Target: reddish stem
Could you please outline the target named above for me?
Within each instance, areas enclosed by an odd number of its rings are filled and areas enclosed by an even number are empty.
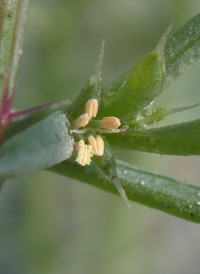
[[[3,140],[3,135],[7,127],[11,120],[10,113],[11,115],[11,109],[14,97],[14,93],[11,94],[10,98],[8,98],[8,93],[7,89],[6,89],[2,96],[2,99],[0,107],[0,144]]]
[[[55,103],[48,103],[46,104],[45,104],[31,108],[20,111],[14,112],[11,111],[10,115],[9,116],[10,120],[12,120],[18,117],[19,116],[31,113],[38,110],[48,107],[53,105]]]

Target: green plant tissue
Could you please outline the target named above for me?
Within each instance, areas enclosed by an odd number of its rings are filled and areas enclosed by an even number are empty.
[[[19,176],[31,173],[36,171],[45,169],[50,167],[55,164],[59,163],[64,160],[70,157],[72,153],[74,144],[73,140],[69,134],[68,129],[69,123],[67,118],[65,114],[61,112],[55,112],[43,120],[31,126],[25,130],[15,135],[3,144],[0,149],[0,176],[4,177],[8,177]]]

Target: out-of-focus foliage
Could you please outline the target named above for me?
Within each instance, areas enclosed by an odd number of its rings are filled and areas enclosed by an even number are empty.
[[[43,172],[24,179],[20,182],[9,182],[5,186],[0,202],[1,254],[0,268],[2,273],[128,273],[161,273],[165,272],[182,273],[197,273],[199,269],[199,229],[197,225],[184,222],[134,204],[135,213],[132,217],[122,201],[110,195],[61,177]],[[103,75],[106,84],[131,67],[142,56],[151,50],[162,34],[173,20],[177,29],[200,10],[199,1],[127,1],[115,0],[101,1],[42,1],[34,0],[32,4],[22,64],[15,103],[16,108],[31,107],[49,101],[57,101],[75,97],[92,72],[100,42],[104,36],[106,40],[106,48]],[[123,154],[119,152],[121,157],[149,169],[155,170],[195,183],[199,183],[199,160],[193,157],[188,159],[182,158],[166,157],[162,159],[158,156],[145,154],[140,156],[136,153]],[[195,65],[193,69],[173,85],[159,100],[159,104],[165,107],[178,107],[199,101],[199,65]],[[167,119],[166,123],[194,119],[199,116],[199,109],[183,114],[177,114],[174,120]]]

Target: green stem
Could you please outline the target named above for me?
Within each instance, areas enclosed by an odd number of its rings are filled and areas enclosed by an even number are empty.
[[[16,85],[17,75],[19,67],[20,58],[22,55],[22,50],[24,38],[25,29],[26,25],[29,8],[30,2],[30,0],[19,0],[15,25],[15,29],[14,29],[12,46],[11,63],[10,84],[9,88],[10,94],[14,93],[15,87]]]
[[[0,107],[0,142],[3,142],[5,132],[11,120],[10,115],[12,111],[12,105],[14,97],[16,85],[17,73],[18,71],[20,58],[22,54],[22,48],[25,28],[28,10],[30,0],[12,0],[8,1],[4,1],[4,5],[0,5],[2,20],[0,23],[0,31],[1,29],[0,38],[0,74],[2,78],[0,80],[0,91],[2,95]]]
[[[7,80],[8,84],[8,97],[13,93],[16,85],[16,78],[19,66],[19,61],[22,54],[22,48],[25,28],[27,16],[30,0],[13,0],[11,1],[4,1],[2,6],[0,7],[1,11],[0,12],[1,18],[0,25],[1,29],[0,38],[0,71],[1,75],[0,88],[1,92],[6,89],[5,85]]]
[[[117,168],[118,176],[129,199],[163,211],[181,218],[195,222],[200,223],[200,187],[189,184],[155,173],[143,170],[121,161],[117,161]],[[112,193],[119,195],[115,187],[109,178],[98,168],[93,164],[86,167],[82,167],[74,162],[67,160],[58,165],[54,166],[50,170],[65,176],[70,177],[89,184]]]
[[[71,101],[67,100],[65,101],[53,103],[49,106],[42,108],[36,110],[31,112],[20,115],[16,117],[12,120],[12,123],[10,123],[5,133],[5,139],[7,139],[18,133],[19,133],[27,128],[40,121],[52,113],[56,111],[62,111],[66,114],[68,112],[71,104]]]

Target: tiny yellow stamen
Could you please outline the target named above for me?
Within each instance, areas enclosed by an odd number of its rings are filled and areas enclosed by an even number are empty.
[[[121,123],[119,119],[119,118],[112,116],[108,117],[104,117],[101,121],[101,127],[107,129],[115,129],[119,127],[120,127]]]
[[[75,126],[79,128],[81,127],[85,127],[88,123],[89,122],[89,118],[88,113],[85,113],[81,115],[76,119],[75,124]]]
[[[93,156],[92,147],[91,145],[86,145],[84,141],[85,140],[80,140],[78,144],[78,154],[76,160],[81,166],[90,165],[91,161],[91,157]]]
[[[97,116],[98,108],[98,101],[95,99],[91,99],[89,100],[88,100],[85,106],[85,111],[88,115],[90,120],[92,117],[96,117]]]
[[[98,149],[98,153],[97,156],[102,156],[104,153],[104,142],[101,136],[99,135],[97,135],[96,138],[97,145]]]
[[[96,140],[94,136],[90,135],[88,138],[89,145],[90,144],[92,147],[92,149],[95,156],[98,151],[97,144]]]
[[[84,140],[80,140],[78,144],[78,154],[76,160],[81,166],[90,165],[91,161],[91,157],[94,155],[99,156],[103,156],[104,152],[104,141],[100,135],[97,135],[96,138],[94,136],[90,135],[88,138],[89,145],[85,144]],[[86,102],[85,107],[85,113],[79,116],[75,121],[75,125],[77,128],[84,127],[87,125],[92,117],[96,117],[98,112],[98,101],[95,99],[91,99]],[[101,128],[108,129],[117,129],[121,124],[120,119],[116,117],[112,116],[108,117],[104,117],[101,121]]]
[[[104,153],[104,142],[101,136],[99,135],[96,136],[96,140],[91,134],[88,138],[88,141],[91,146],[92,146],[92,150],[94,154],[94,155],[98,156],[102,156]]]

